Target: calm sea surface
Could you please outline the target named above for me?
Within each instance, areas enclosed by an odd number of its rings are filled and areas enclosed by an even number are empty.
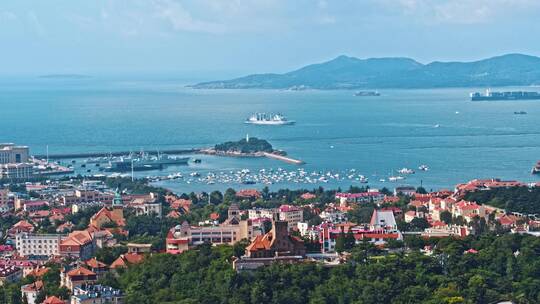
[[[350,91],[203,90],[186,89],[184,83],[169,80],[75,79],[21,79],[0,79],[0,141],[29,145],[33,153],[43,154],[48,144],[50,153],[96,151],[141,150],[204,147],[225,141],[242,139],[246,134],[268,140],[276,148],[286,150],[290,156],[307,161],[302,167],[307,171],[325,171],[342,172],[353,169],[369,178],[371,186],[422,185],[428,188],[437,189],[475,178],[495,177],[533,181],[539,180],[530,174],[531,167],[540,157],[540,101],[469,102],[469,91],[485,89],[381,90],[381,97],[354,97]],[[164,171],[136,173],[141,176],[165,174],[198,172],[202,175],[212,172],[232,171],[247,168],[251,170],[284,168],[293,171],[299,167],[267,159],[239,159],[197,156],[203,160],[201,164],[169,168]],[[246,125],[242,122],[253,112],[281,112],[298,123],[293,126],[260,126]],[[181,179],[158,183],[178,192],[223,189],[230,186],[262,188],[261,184],[253,185],[187,183]],[[404,167],[415,169],[417,173],[398,183],[378,182],[382,178],[387,178],[395,170]],[[320,184],[326,187],[349,186],[352,181],[332,181]],[[292,182],[283,182],[270,187],[316,187]],[[422,164],[430,166],[429,172],[418,172],[417,167]],[[526,111],[528,115],[513,115],[514,111]]]

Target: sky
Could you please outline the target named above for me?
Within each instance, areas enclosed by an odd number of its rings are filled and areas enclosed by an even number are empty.
[[[508,53],[523,53],[540,56],[540,21],[540,1],[536,0],[90,0],[3,0],[0,4],[0,75],[34,75],[64,73],[88,74],[163,73],[240,76],[244,74],[268,72],[286,72],[308,64],[329,60],[343,54],[360,58],[377,57],[410,57],[422,63],[434,61],[470,61]]]

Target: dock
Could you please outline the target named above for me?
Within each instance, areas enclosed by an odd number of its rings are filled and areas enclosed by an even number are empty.
[[[297,165],[301,165],[306,163],[305,162],[301,160],[295,159],[285,156],[277,154],[264,152],[263,154],[265,157],[278,160],[293,164]]]
[[[274,153],[263,152],[259,152],[251,154],[247,153],[220,153],[211,148],[204,149],[198,148],[194,148],[192,149],[180,149],[160,150],[159,153],[170,154],[168,155],[191,154],[203,154],[219,156],[234,157],[264,157],[281,161],[292,164],[299,165],[305,164],[304,161]],[[43,155],[34,155],[34,158],[43,160],[48,158],[50,160],[69,159],[92,158],[98,157],[125,156],[135,151],[117,151],[115,152],[94,152],[72,153],[67,153]],[[147,154],[152,155],[157,155],[158,151],[148,151]]]
[[[131,153],[134,153],[134,151],[118,151],[114,152],[95,152],[73,153],[52,154],[46,155],[34,155],[34,158],[41,159],[68,159],[89,158],[98,157],[121,156],[125,156]],[[169,150],[160,150],[159,153],[170,154],[172,155],[183,154],[200,153],[201,149],[173,149]],[[154,151],[154,152],[151,151],[145,152],[146,154],[153,155],[157,155],[158,152]]]

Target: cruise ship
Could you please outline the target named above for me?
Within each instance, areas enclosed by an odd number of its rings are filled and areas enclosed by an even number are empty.
[[[142,153],[139,157],[128,156],[126,157],[120,157],[119,159],[109,162],[103,169],[108,172],[122,172],[137,171],[160,170],[164,168],[169,165],[187,165],[190,157],[175,157],[163,154],[159,154],[156,156],[150,156],[146,154]]]
[[[513,91],[497,92],[493,92],[488,89],[484,94],[477,92],[470,93],[471,101],[478,101],[501,100],[535,100],[540,99],[540,93],[532,91]]]
[[[275,114],[269,113],[271,114],[263,113],[256,113],[252,115],[245,121],[246,124],[265,125],[291,125],[295,123],[295,121],[289,120],[284,116],[280,114]]]

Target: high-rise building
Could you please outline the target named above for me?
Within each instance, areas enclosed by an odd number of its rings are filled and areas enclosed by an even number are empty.
[[[27,163],[29,160],[29,148],[26,146],[17,146],[11,143],[0,143],[0,164],[6,164]]]

